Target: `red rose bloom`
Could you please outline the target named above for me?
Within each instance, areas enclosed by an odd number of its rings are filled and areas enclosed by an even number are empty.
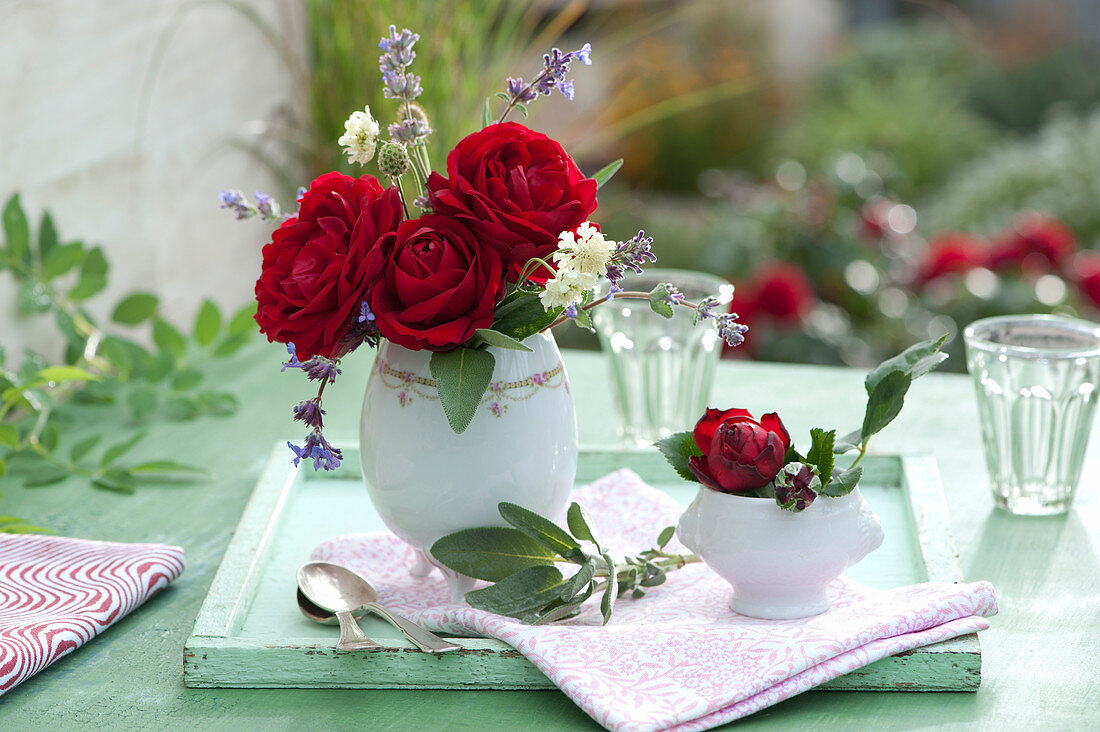
[[[1080,291],[1093,308],[1100,309],[1100,254],[1090,251],[1079,254],[1074,262],[1073,270],[1074,278]]]
[[[376,179],[368,175],[357,179],[333,172],[317,177],[302,198],[297,216],[286,220],[273,234],[272,242],[263,247],[262,273],[254,288],[258,306],[255,319],[270,341],[295,344],[297,358],[305,360],[315,355],[338,358],[347,345],[342,340],[353,313],[357,313],[369,281],[366,276],[366,256],[382,235],[395,230],[401,219],[401,200],[396,189],[383,190]]]
[[[494,308],[504,291],[501,259],[493,249],[480,247],[473,233],[461,223],[447,216],[430,214],[417,219],[403,222],[394,234],[386,235],[369,255],[367,278],[374,286],[368,299],[381,335],[391,341],[413,350],[449,351],[471,337],[476,329],[492,326]]]
[[[447,178],[433,172],[427,183],[433,211],[459,219],[475,232],[480,243],[497,250],[507,269],[517,275],[530,258],[537,256],[547,259],[557,247],[559,234],[583,223],[597,207],[595,180],[586,179],[570,156],[553,139],[515,123],[507,122],[489,126],[462,139],[447,157]],[[544,268],[533,279],[545,280],[548,276]]]
[[[1076,238],[1072,230],[1055,218],[1038,214],[1030,214],[1018,218],[1011,231],[1000,236],[994,246],[991,261],[994,268],[1018,268],[1023,272],[1044,273],[1061,268],[1077,247]]]
[[[986,266],[990,260],[989,248],[984,242],[970,235],[959,233],[946,233],[931,241],[919,268],[917,283],[922,286],[932,281],[949,274],[964,274],[978,267]]]
[[[758,423],[746,409],[717,410],[708,408],[693,430],[693,438],[704,456],[689,458],[689,468],[702,484],[719,491],[729,493],[749,492],[766,485],[774,479],[783,466],[785,457],[791,443],[788,432],[779,417],[774,413],[765,414]]]
[[[758,271],[748,289],[752,303],[751,310],[754,316],[765,315],[786,326],[798,327],[813,308],[816,298],[812,285],[804,272],[797,266],[783,262],[775,262]]]

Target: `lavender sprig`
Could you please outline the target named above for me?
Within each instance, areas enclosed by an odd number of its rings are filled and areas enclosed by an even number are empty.
[[[550,53],[544,55],[543,69],[531,82],[525,83],[522,77],[508,77],[506,81],[506,91],[498,96],[502,96],[508,103],[497,122],[504,122],[511,111],[518,107],[525,111],[524,105],[542,95],[550,95],[556,89],[571,102],[575,97],[575,89],[572,81],[567,81],[565,76],[569,73],[571,61],[578,60],[587,65],[591,65],[591,44],[585,43],[580,49],[566,53],[557,48],[553,48]]]
[[[656,262],[657,258],[652,251],[653,238],[647,236],[644,230],[640,230],[637,234],[630,239],[617,243],[616,248],[607,267],[607,277],[613,286],[617,286],[628,270],[641,275],[646,264]]]
[[[293,463],[296,468],[301,460],[314,459],[314,469],[334,470],[338,468],[342,459],[341,450],[331,447],[322,434],[323,420],[322,398],[326,386],[334,382],[337,375],[341,373],[336,361],[316,355],[304,362],[299,360],[294,343],[287,343],[287,351],[290,357],[282,366],[282,372],[289,368],[299,368],[312,380],[321,381],[317,394],[313,399],[300,401],[292,408],[293,418],[313,428],[302,448],[288,441],[288,446],[295,455]]]
[[[393,24],[389,26],[389,36],[381,38],[378,46],[383,52],[379,59],[379,66],[385,86],[384,93],[385,98],[401,99],[408,102],[417,98],[422,92],[420,85],[420,78],[408,72],[407,68],[411,65],[416,56],[413,47],[420,37],[406,28],[399,33]]]
[[[307,436],[303,447],[299,447],[288,441],[287,446],[296,454],[292,462],[296,468],[302,460],[314,459],[314,470],[324,468],[327,472],[339,468],[342,458],[342,451],[331,446],[325,439],[318,428]]]
[[[219,193],[219,208],[232,210],[236,215],[236,220],[244,220],[257,217],[266,222],[281,221],[283,217],[281,208],[272,196],[257,191],[255,194],[256,204],[251,204],[240,190],[224,190]]]

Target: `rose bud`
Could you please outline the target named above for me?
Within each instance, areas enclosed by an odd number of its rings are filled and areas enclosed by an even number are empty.
[[[784,467],[775,478],[776,499],[782,508],[796,512],[804,510],[816,499],[817,495],[815,484],[819,487],[820,481],[808,465],[801,463],[793,463]]]
[[[729,493],[750,492],[771,482],[783,466],[785,457],[791,443],[788,432],[779,417],[774,413],[765,414],[758,422],[744,409],[717,410],[709,408],[692,433],[697,446],[704,456],[689,458],[689,467],[701,483],[713,489]]]

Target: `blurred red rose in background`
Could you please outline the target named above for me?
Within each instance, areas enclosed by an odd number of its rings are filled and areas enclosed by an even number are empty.
[[[923,286],[934,280],[949,274],[964,274],[978,267],[988,266],[990,262],[990,249],[988,244],[982,240],[969,234],[951,232],[940,235],[931,241],[920,265],[916,284]]]
[[[1056,218],[1040,214],[1027,214],[1018,218],[1011,229],[996,238],[991,257],[991,267],[999,269],[1016,268],[1025,273],[1043,273],[1061,269],[1077,248],[1076,237],[1071,229]]]

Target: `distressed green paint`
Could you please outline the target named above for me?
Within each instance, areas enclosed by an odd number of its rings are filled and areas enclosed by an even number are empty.
[[[545,676],[506,643],[487,639],[455,639],[464,650],[439,656],[420,653],[390,627],[373,619],[364,620],[366,632],[383,646],[383,651],[347,653],[334,650],[337,630],[310,624],[298,616],[293,602],[295,569],[324,537],[381,527],[380,520],[365,502],[365,491],[353,470],[341,480],[309,469],[295,470],[286,462],[283,445],[277,445],[247,507],[185,647],[184,680],[189,687],[434,688],[542,689],[554,687]],[[934,461],[929,458],[879,456],[866,460],[865,492],[881,513],[890,539],[863,571],[873,585],[887,587],[919,581],[958,581],[961,575],[948,523],[940,520],[946,511]],[[843,690],[976,690],[980,681],[980,653],[976,637],[972,635],[880,661],[822,687]],[[696,487],[679,479],[657,451],[582,451],[577,472],[581,484],[628,466],[654,487],[663,488],[685,503]],[[353,466],[358,462],[358,449],[345,446],[344,459]],[[340,508],[359,505],[359,515]]]
[[[183,686],[183,647],[245,505],[266,464],[273,441],[304,437],[290,419],[289,406],[309,390],[298,374],[278,372],[286,351],[276,344],[258,344],[242,351],[210,377],[236,395],[243,406],[235,418],[158,424],[141,446],[148,456],[203,461],[211,477],[191,484],[152,486],[128,497],[94,490],[76,481],[31,490],[0,478],[5,511],[51,526],[61,534],[96,539],[179,543],[187,549],[187,570],[171,587],[101,636],[0,699],[0,729],[221,730],[262,729],[369,729],[373,732],[520,730],[599,730],[598,726],[563,695],[554,691],[290,689],[193,689]],[[805,693],[727,727],[738,732],[762,730],[1081,729],[1097,726],[1095,692],[1100,683],[1100,601],[1100,490],[1092,477],[1100,473],[1100,430],[1090,444],[1081,487],[1069,516],[1024,519],[994,509],[983,460],[972,384],[966,376],[933,373],[914,383],[901,416],[872,442],[875,451],[932,453],[941,472],[950,521],[966,579],[989,579],[998,589],[1001,610],[982,637],[983,683],[978,693]],[[848,369],[724,361],[719,368],[712,406],[778,412],[801,446],[811,427],[826,426],[846,434],[862,420],[864,372]],[[589,448],[615,446],[614,413],[601,354],[569,351],[564,354],[578,408],[581,443]],[[326,389],[327,424],[333,435],[353,442],[371,353],[365,351],[345,360],[343,379]],[[132,430],[125,410],[86,409],[71,440],[106,429],[124,439]],[[852,573],[854,577],[875,559],[876,551]],[[909,569],[893,578],[908,582]]]

